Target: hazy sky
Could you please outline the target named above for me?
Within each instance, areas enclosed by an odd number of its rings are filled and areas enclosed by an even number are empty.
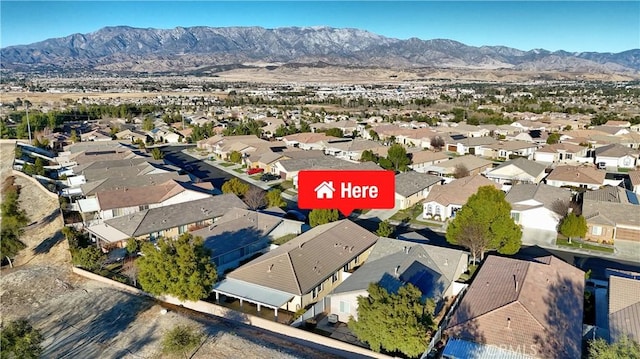
[[[260,2],[238,1],[231,2],[213,1],[141,1],[137,2],[113,1],[2,1],[0,5],[1,47],[35,42],[55,37],[62,37],[75,33],[93,32],[105,26],[127,25],[135,27],[172,28],[178,26],[260,26],[268,28],[291,26],[325,26],[359,28],[390,37],[405,39],[415,37],[422,39],[445,38],[459,41],[469,45],[502,45],[525,50],[540,48],[552,50],[617,52],[640,47],[640,1],[612,2],[574,1],[564,2],[548,1],[518,2],[502,1],[440,2],[418,1],[403,2],[365,1],[286,1],[282,2],[264,1]]]

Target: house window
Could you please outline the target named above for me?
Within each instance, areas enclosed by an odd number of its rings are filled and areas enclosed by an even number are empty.
[[[435,213],[436,215],[440,215],[440,206],[435,206]]]
[[[594,235],[598,236],[602,235],[602,227],[600,226],[593,226],[592,229],[592,235]]]
[[[139,207],[139,211],[143,211],[149,209],[149,205],[140,205]]]
[[[323,288],[323,283],[321,283],[321,284],[313,289],[312,294],[312,298],[315,299],[318,297],[319,292],[321,292]]]
[[[350,268],[350,263],[347,263],[343,268],[343,270],[344,272],[348,272]]]
[[[631,165],[631,159],[629,157],[625,157],[623,160],[623,166],[628,167]]]
[[[432,207],[433,206],[429,204],[428,206],[427,204],[427,211],[426,211],[429,216],[431,214],[433,209]]]
[[[178,232],[179,234],[183,234],[183,233],[187,232],[187,226],[185,225],[183,225],[178,227]]]
[[[332,277],[332,284],[338,281],[339,277],[338,273],[337,272],[333,274]]]
[[[349,303],[344,301],[340,301],[340,311],[341,313],[350,314],[350,307]]]
[[[567,160],[571,160],[572,158],[572,154],[567,153],[566,155],[565,153],[565,159]]]
[[[520,221],[520,213],[514,212],[511,213],[511,218],[513,219],[515,223],[519,223]]]

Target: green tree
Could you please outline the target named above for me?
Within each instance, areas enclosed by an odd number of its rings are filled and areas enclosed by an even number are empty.
[[[221,188],[223,193],[233,193],[238,196],[242,196],[246,194],[249,189],[249,184],[243,182],[235,177],[230,180],[226,181]]]
[[[158,241],[157,248],[151,243],[144,243],[142,247],[142,256],[136,260],[139,269],[138,280],[144,290],[154,295],[170,295],[182,300],[196,301],[207,297],[217,278],[216,268],[211,262],[211,252],[204,245],[202,237],[193,237],[190,233],[185,233],[175,240],[163,238]]]
[[[511,205],[506,201],[504,192],[492,186],[484,186],[479,188],[477,192],[469,198],[467,202],[456,214],[455,218],[449,223],[446,233],[446,238],[449,243],[464,246],[470,250],[474,263],[478,255],[483,260],[486,250],[496,250],[502,254],[514,254],[520,249],[522,233],[520,228],[511,217]]]
[[[35,174],[43,176],[45,175],[44,163],[42,158],[38,157],[37,157],[34,164]]]
[[[188,357],[187,352],[196,348],[200,343],[202,337],[202,333],[193,327],[184,325],[177,325],[163,336],[162,345],[162,349],[165,354],[182,354],[186,358]]]
[[[148,116],[144,118],[142,127],[144,131],[150,131],[154,129],[155,127],[153,119],[150,117]]]
[[[384,221],[380,222],[378,228],[376,232],[377,235],[383,237],[388,237],[394,232],[394,228],[390,225],[388,221]]]
[[[266,195],[266,198],[268,207],[278,207],[282,208],[286,207],[286,203],[284,199],[283,199],[281,195],[281,191],[278,189],[273,189],[269,191],[268,191]]]
[[[609,344],[605,339],[597,339],[589,342],[588,359],[607,359],[632,358],[636,359],[640,358],[640,344],[632,340],[626,336],[624,336],[619,340],[611,344]]]
[[[379,135],[375,130],[371,129],[369,132],[369,135],[373,141],[379,141],[380,139]]]
[[[387,155],[387,159],[393,164],[393,168],[397,171],[406,171],[411,161],[407,154],[406,149],[402,145],[398,144],[393,144],[389,149]]]
[[[140,251],[141,247],[141,241],[138,240],[134,238],[130,238],[127,240],[126,247],[127,251],[129,255],[134,255]]]
[[[342,130],[338,128],[330,128],[325,131],[324,131],[327,136],[331,136],[340,138],[344,137],[344,134]]]
[[[229,161],[233,163],[241,163],[242,159],[242,155],[240,152],[236,151],[232,151],[229,155]]]
[[[20,250],[26,248],[26,245],[19,240],[23,232],[23,228],[28,222],[28,218],[25,211],[20,209],[18,201],[19,197],[19,189],[14,183],[14,177],[9,177],[3,182],[2,193],[2,199],[0,215],[2,219],[0,222],[0,258],[7,258],[11,265],[11,258],[15,257]]]
[[[578,216],[572,212],[563,218],[560,224],[559,229],[560,233],[568,238],[570,243],[572,237],[582,238],[586,235],[588,228],[586,220],[583,216]]]
[[[305,121],[300,121],[300,132],[305,133],[307,132],[311,132],[311,129],[309,124]]]
[[[72,129],[70,133],[70,135],[69,140],[73,143],[74,143],[78,142],[78,137],[77,133],[75,129]]]
[[[364,150],[361,155],[360,161],[363,162],[371,161],[372,162],[376,162],[377,164],[378,158],[371,150]]]
[[[90,246],[88,247],[79,249],[73,257],[73,261],[74,265],[81,267],[90,271],[95,271],[102,268],[103,264],[106,259],[106,255],[98,248],[94,246]]]
[[[423,303],[421,291],[410,283],[401,286],[396,293],[390,293],[379,284],[371,283],[368,289],[368,296],[358,296],[357,322],[352,316],[349,321],[348,326],[361,341],[368,343],[372,351],[379,352],[383,349],[390,352],[400,352],[410,358],[419,357],[426,349],[432,333],[436,327],[433,317],[436,304],[430,299]]]
[[[40,345],[44,338],[39,331],[31,326],[31,324],[25,319],[19,319],[2,326],[0,332],[0,338],[1,348],[0,357],[3,359],[17,358],[24,359],[35,359],[40,357],[42,353],[42,349]]]
[[[555,132],[550,134],[549,135],[546,142],[548,144],[554,144],[559,143],[560,139],[560,134]]]
[[[160,160],[164,158],[164,153],[158,148],[156,147],[151,150],[151,152],[152,158],[155,160]]]
[[[313,209],[309,214],[309,223],[311,227],[313,227],[324,224],[336,221],[338,220],[339,216],[338,210],[334,209]]]

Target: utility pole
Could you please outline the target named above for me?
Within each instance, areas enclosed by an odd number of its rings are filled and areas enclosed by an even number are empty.
[[[28,107],[29,103],[28,98],[25,102],[26,115],[28,128],[29,143],[31,146],[32,142],[32,138],[30,124],[28,112]]]

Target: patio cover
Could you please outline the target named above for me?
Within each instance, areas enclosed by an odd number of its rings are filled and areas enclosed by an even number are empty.
[[[292,294],[262,286],[234,279],[230,278],[227,278],[215,285],[213,289],[214,292],[227,296],[237,298],[251,303],[258,304],[274,309],[278,309],[287,303],[294,297]]]
[[[484,358],[507,359],[532,359],[535,357],[529,356],[524,352],[530,348],[517,348],[513,347],[514,351],[507,350],[499,347],[498,346],[478,344],[473,342],[453,338],[448,341],[446,346],[442,355],[443,357],[459,359],[480,359]]]

